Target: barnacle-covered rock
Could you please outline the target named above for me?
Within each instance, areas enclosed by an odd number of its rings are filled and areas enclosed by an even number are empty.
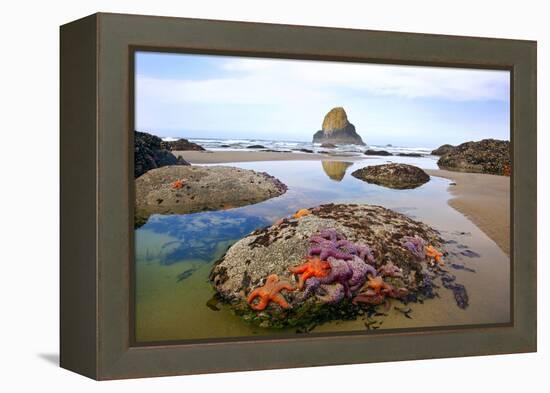
[[[415,188],[429,181],[430,179],[429,175],[421,169],[415,166],[406,164],[391,163],[391,164],[368,166],[357,170],[352,173],[352,176],[367,182],[395,189],[408,189]]]
[[[429,260],[420,260],[404,245],[403,236],[419,237],[440,250],[443,242],[437,231],[400,213],[379,206],[351,204],[327,204],[307,209],[312,213],[298,218],[286,218],[273,225],[253,232],[230,247],[222,258],[215,263],[210,275],[210,279],[220,299],[230,304],[236,312],[246,320],[264,327],[303,326],[322,319],[338,318],[344,308],[355,307],[352,301],[360,292],[370,294],[365,286],[369,277],[381,276],[388,284],[383,291],[375,292],[382,301],[385,295],[400,298],[430,291]],[[284,294],[289,308],[283,308],[273,302],[260,312],[252,309],[246,300],[248,295],[265,284],[266,278],[274,274],[281,280],[292,284],[295,289]],[[300,276],[307,271],[306,280]],[[328,264],[323,263],[322,258],[327,258]],[[338,309],[337,316],[331,315]]]

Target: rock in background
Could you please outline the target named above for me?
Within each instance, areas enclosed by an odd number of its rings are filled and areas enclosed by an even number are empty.
[[[161,141],[161,148],[172,151],[204,151],[205,149],[201,146],[186,139],[182,138],[175,141]]]
[[[322,129],[315,133],[313,137],[313,143],[330,144],[348,144],[365,145],[361,137],[356,132],[354,125],[349,122],[344,108],[341,107],[337,107],[330,110],[325,117],[322,125]]]
[[[153,169],[169,165],[191,165],[181,157],[177,157],[169,151],[161,147],[162,140],[158,137],[148,133],[135,131],[134,138],[134,174],[136,178]]]
[[[352,176],[367,182],[395,189],[408,189],[415,188],[429,181],[430,179],[429,175],[421,169],[415,166],[404,164],[392,163],[365,167],[357,170],[352,173]]]
[[[459,171],[468,172],[484,173],[498,175],[510,175],[511,166],[510,151],[510,142],[501,140],[489,139],[485,139],[477,142],[467,142],[457,146],[439,159],[437,163],[440,168]]]

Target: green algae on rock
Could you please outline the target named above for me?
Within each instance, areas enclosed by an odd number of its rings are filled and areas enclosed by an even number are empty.
[[[392,163],[365,167],[352,172],[352,176],[367,182],[395,189],[409,189],[418,187],[430,180],[429,175],[421,169],[415,166],[404,164]]]

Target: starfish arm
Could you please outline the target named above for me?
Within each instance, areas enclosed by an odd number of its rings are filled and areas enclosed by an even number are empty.
[[[293,291],[295,288],[289,283],[285,282],[281,282],[276,288],[276,292],[280,292],[279,291],[284,289],[289,291]]]
[[[260,311],[265,309],[269,302],[269,300],[268,296],[262,296],[261,295],[260,300],[257,304],[250,304],[250,306],[252,309]]]
[[[289,270],[290,271],[297,274],[302,273],[308,268],[308,264],[303,264],[298,266],[292,267],[290,267]]]
[[[258,288],[250,292],[250,293],[247,299],[247,301],[250,305],[254,299],[259,296],[261,296],[260,292],[260,288]]]
[[[271,300],[280,305],[282,308],[287,309],[291,307],[290,305],[282,295],[278,293],[278,294],[273,295],[271,298]]]

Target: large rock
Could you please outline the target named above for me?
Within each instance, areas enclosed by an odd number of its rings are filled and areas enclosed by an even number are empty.
[[[393,154],[387,151],[383,150],[375,150],[369,149],[364,152],[365,155],[376,156],[392,156]]]
[[[485,139],[477,142],[468,142],[458,145],[451,151],[441,157],[437,163],[440,168],[458,171],[467,172],[485,173],[497,175],[510,175],[511,164],[510,153],[510,142],[501,140],[489,139]]]
[[[161,141],[161,148],[166,149],[172,151],[204,151],[205,149],[201,146],[195,143],[183,138],[173,141]]]
[[[287,187],[277,179],[266,173],[226,166],[168,166],[149,171],[135,180],[136,198],[136,225],[144,223],[151,214],[182,214],[238,207],[260,202],[286,193]]]
[[[449,153],[455,149],[455,146],[449,144],[445,144],[436,149],[431,152],[431,155],[440,156],[442,156]]]
[[[400,189],[406,189],[415,188],[429,181],[430,179],[429,175],[421,169],[412,165],[395,163],[379,165],[365,167],[352,172],[352,176],[367,182],[391,188]]]
[[[136,178],[142,175],[152,169],[158,168],[169,165],[191,165],[181,157],[177,157],[169,151],[161,147],[162,141],[159,137],[147,133],[135,131],[134,138],[134,174]]]
[[[390,210],[379,206],[348,204],[329,204],[309,209],[310,213],[300,218],[287,218],[271,226],[253,232],[230,247],[223,257],[215,263],[210,275],[210,279],[220,299],[230,304],[234,310],[246,320],[264,327],[301,326],[329,319],[342,319],[344,314],[354,318],[363,313],[363,302],[355,303],[357,294],[364,292],[367,273],[381,277],[387,284],[399,289],[409,302],[434,297],[431,275],[427,271],[429,262],[422,247],[421,256],[411,252],[406,243],[407,237],[419,236],[425,244],[441,249],[442,241],[438,232],[422,223]],[[359,269],[354,269],[354,276],[350,280],[349,293],[334,302],[334,295],[342,287],[338,282],[321,286],[322,290],[306,296],[306,292],[313,281],[307,280],[305,289],[291,291],[283,289],[280,293],[290,307],[285,308],[272,301],[264,310],[254,310],[249,303],[248,297],[254,289],[262,287],[267,278],[275,274],[281,283],[286,282],[294,288],[298,285],[297,275],[288,270],[305,262],[311,245],[311,239],[327,230],[336,232],[354,244],[369,248],[371,252],[359,257],[357,253],[350,261]],[[328,257],[331,267],[330,275],[336,274],[334,270],[345,265],[343,260]],[[356,279],[355,274],[358,270],[364,274],[363,281]],[[378,305],[377,299],[372,299]]]
[[[361,138],[356,132],[354,125],[349,122],[344,108],[340,107],[337,107],[330,110],[325,117],[322,125],[322,129],[315,133],[313,137],[313,143],[347,144],[366,145]]]

